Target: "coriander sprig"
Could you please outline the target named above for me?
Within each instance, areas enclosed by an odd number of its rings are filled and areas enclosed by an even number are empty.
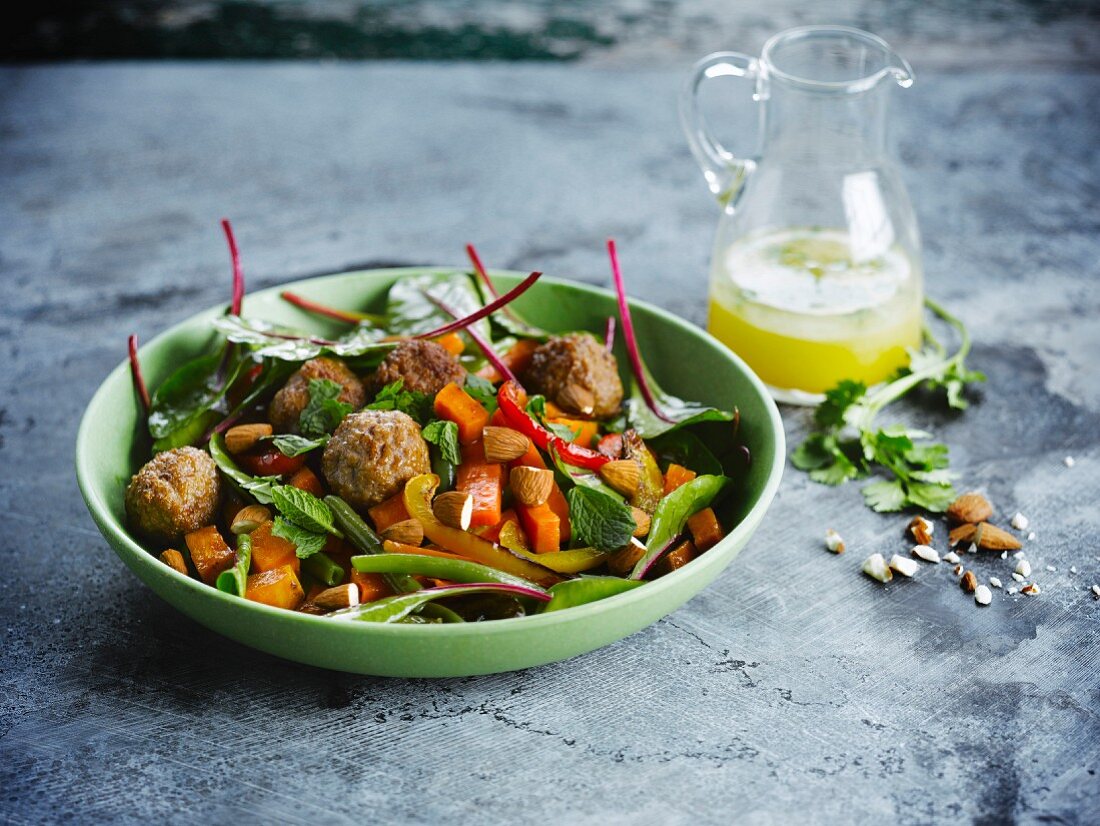
[[[819,483],[835,485],[879,471],[887,477],[864,486],[862,492],[868,505],[877,511],[897,511],[911,505],[935,512],[943,512],[955,496],[948,464],[947,446],[925,441],[932,434],[898,425],[876,429],[875,420],[884,408],[919,386],[944,390],[950,408],[962,409],[968,405],[963,395],[967,383],[985,380],[983,375],[964,365],[972,343],[964,324],[938,304],[926,298],[927,308],[957,331],[961,344],[952,356],[926,327],[924,348],[910,353],[910,364],[891,381],[869,394],[864,383],[844,379],[826,393],[826,399],[814,410],[815,431],[793,452],[792,462]]]

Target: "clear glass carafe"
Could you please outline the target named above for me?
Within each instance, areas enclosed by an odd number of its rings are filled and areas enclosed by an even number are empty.
[[[697,63],[681,98],[681,117],[691,148],[723,210],[712,256],[708,330],[747,361],[781,401],[811,404],[840,379],[857,379],[869,385],[882,381],[907,362],[906,349],[920,344],[923,295],[919,233],[910,202],[886,145],[887,103],[892,88],[912,85],[912,69],[880,38],[854,28],[814,25],[788,30],[769,39],[759,59],[735,52],[715,53]],[[711,136],[696,100],[702,80],[726,76],[750,80],[759,106],[759,149],[753,158],[738,158]]]

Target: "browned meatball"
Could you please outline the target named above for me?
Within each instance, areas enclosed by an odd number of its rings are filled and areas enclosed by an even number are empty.
[[[343,362],[335,358],[319,357],[306,362],[295,372],[275,395],[268,408],[268,418],[276,432],[297,432],[300,414],[310,402],[309,385],[311,380],[331,380],[343,386],[337,400],[352,405],[355,410],[364,405],[366,398],[365,386]]]
[[[125,506],[130,526],[138,533],[151,539],[166,542],[174,541],[184,534],[212,524],[216,518],[221,492],[220,478],[214,462],[206,452],[193,447],[182,447],[159,453],[133,476],[126,491]]]
[[[347,416],[337,428],[323,451],[322,471],[333,492],[358,509],[368,508],[396,494],[410,478],[430,471],[429,453],[418,424],[404,412],[393,410],[366,410]]]
[[[375,392],[398,379],[403,379],[403,389],[411,391],[433,395],[449,383],[463,384],[466,373],[456,357],[439,344],[424,340],[410,340],[402,343],[389,352],[378,368],[373,381]]]
[[[591,335],[583,332],[550,339],[536,349],[522,378],[530,390],[543,394],[562,409],[602,419],[616,414],[624,397],[616,359]]]

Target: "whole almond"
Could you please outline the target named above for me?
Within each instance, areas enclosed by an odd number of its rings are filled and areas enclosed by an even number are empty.
[[[557,400],[562,408],[588,416],[592,414],[595,406],[595,399],[593,393],[587,388],[575,383],[569,383],[557,395]]]
[[[609,486],[624,496],[632,496],[638,489],[641,479],[641,472],[638,462],[632,459],[610,461],[599,468],[599,475]]]
[[[517,501],[524,505],[533,506],[541,505],[547,502],[553,489],[554,477],[552,470],[522,466],[517,466],[511,472],[509,478],[512,491]]]
[[[530,448],[530,441],[528,437],[517,431],[507,427],[485,426],[482,437],[485,460],[490,463],[500,463],[509,462],[524,456]]]
[[[635,537],[643,537],[647,535],[649,531],[651,523],[651,518],[650,514],[640,508],[632,507],[631,512],[636,525],[633,535]]]
[[[263,438],[273,434],[273,429],[271,425],[266,423],[236,425],[225,432],[224,437],[226,449],[232,454],[236,455],[246,452],[252,448]]]
[[[473,507],[473,500],[470,494],[457,491],[451,491],[438,495],[432,503],[432,509],[436,518],[445,525],[465,531],[470,527]]]
[[[993,515],[993,509],[990,503],[982,494],[973,491],[962,494],[947,508],[947,515],[950,520],[956,523],[965,523],[974,524],[986,521]]]
[[[422,544],[424,537],[423,527],[418,519],[412,518],[400,521],[391,525],[380,533],[383,539],[407,545],[418,546]]]
[[[995,551],[1014,550],[1022,547],[1019,539],[1002,529],[985,522],[977,524],[961,524],[949,533],[949,541],[952,546],[966,542],[972,542],[982,549]]]
[[[353,606],[359,604],[359,591],[357,585],[350,583],[327,589],[316,595],[312,601],[317,606],[328,611],[336,610]]]
[[[977,587],[977,581],[976,576],[971,570],[967,570],[963,575],[960,581],[960,585],[965,592],[969,593],[973,593]]]
[[[270,521],[272,517],[269,509],[261,505],[256,504],[243,507],[237,512],[232,521],[230,529],[234,536],[252,532],[264,523]]]

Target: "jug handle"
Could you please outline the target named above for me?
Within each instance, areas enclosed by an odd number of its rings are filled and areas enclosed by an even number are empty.
[[[737,157],[712,137],[698,103],[698,92],[703,80],[719,77],[737,77],[756,81],[757,88],[753,100],[762,100],[759,90],[761,75],[758,59],[738,52],[716,52],[696,63],[682,89],[679,102],[681,124],[694,157],[701,167],[709,188],[727,210],[732,210],[749,176],[757,168],[754,159]]]

